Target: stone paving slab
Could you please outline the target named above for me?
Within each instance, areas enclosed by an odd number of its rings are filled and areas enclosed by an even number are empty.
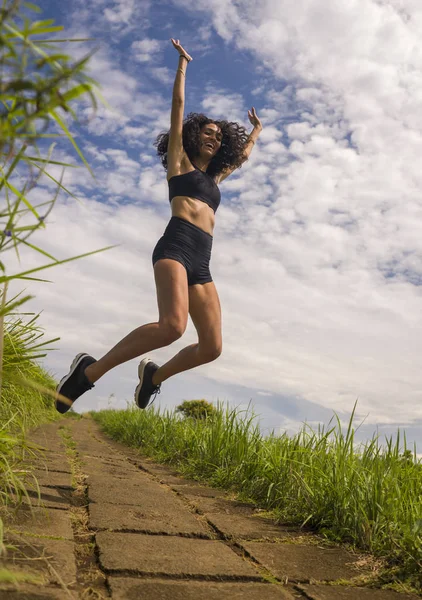
[[[45,455],[48,459],[53,459],[57,456],[65,456],[65,449],[59,440],[49,443],[48,441],[44,441],[44,443],[38,442],[32,441],[34,440],[29,440],[29,444],[33,444],[32,451],[36,453],[41,453]]]
[[[227,538],[239,540],[283,540],[295,538],[301,535],[299,531],[275,525],[269,520],[258,517],[245,517],[237,515],[214,513],[206,515],[207,520],[222,534]]]
[[[63,452],[65,450],[65,446],[62,438],[60,433],[56,429],[55,431],[49,430],[44,430],[40,429],[40,430],[36,432],[32,431],[28,433],[27,439],[30,444],[32,444],[43,447],[47,451],[59,451]]]
[[[91,465],[99,465],[100,468],[108,467],[121,468],[126,468],[140,473],[140,470],[123,457],[117,456],[95,456],[87,454],[81,454],[79,458],[83,467]]]
[[[132,466],[127,461],[118,463],[104,460],[92,457],[88,460],[85,459],[82,463],[82,469],[85,474],[89,476],[94,476],[98,474],[104,475],[111,479],[117,478],[124,479],[132,478],[142,471]]]
[[[209,498],[192,496],[188,494],[184,494],[185,497],[202,511],[212,514],[222,512],[231,515],[241,515],[247,517],[251,517],[261,512],[252,504],[224,498]]]
[[[38,492],[34,489],[26,491],[30,499],[30,504],[33,506],[43,506],[48,508],[67,509],[69,508],[71,501],[71,495],[72,491],[70,489],[56,488],[52,488],[40,486],[40,497],[38,497]],[[23,500],[24,504],[28,504],[28,501],[25,497]]]
[[[116,460],[117,457],[115,452],[114,452],[102,444],[96,442],[90,438],[86,440],[75,440],[76,444],[76,448],[79,453],[84,457],[95,457],[100,458],[105,460],[107,459]]]
[[[67,540],[55,540],[47,538],[37,538],[29,536],[7,536],[6,542],[14,545],[16,549],[10,549],[0,563],[3,567],[8,569],[13,572],[23,572],[41,579],[46,583],[63,584],[70,586],[76,582],[76,565],[74,555],[74,543]]]
[[[164,501],[165,496],[158,497],[154,494],[148,502],[142,496],[139,507],[133,506],[102,503],[92,503],[89,507],[89,527],[94,530],[103,529],[119,531],[124,530],[168,534],[195,535],[203,537],[213,537],[204,523],[199,520],[182,506],[177,506],[175,501],[168,502]]]
[[[85,431],[80,430],[78,423],[73,423],[71,429],[71,434],[73,439],[77,446],[77,450],[85,455],[90,455],[97,456],[101,458],[107,458],[105,457],[116,458],[117,453],[104,442],[100,442],[92,437],[88,429]]]
[[[138,456],[134,461],[141,465],[144,469],[155,476],[162,478],[169,477],[184,477],[179,473],[170,465],[162,465],[155,462],[146,458]],[[195,483],[197,483],[194,479]]]
[[[141,456],[139,450],[135,448],[131,447],[113,439],[102,432],[101,428],[99,427],[97,423],[91,421],[89,430],[91,435],[93,439],[99,442],[105,442],[109,449],[115,453],[120,454],[130,459],[134,459],[138,460]]]
[[[47,423],[43,424],[32,429],[29,434],[28,439],[45,439],[50,442],[54,442],[56,440],[61,440],[60,431],[63,427],[63,422],[55,421],[56,422]]]
[[[45,469],[36,469],[32,472],[38,482],[38,484],[47,487],[54,487],[72,489],[72,479],[71,474],[63,472],[59,472],[51,471],[47,468]]]
[[[73,533],[69,511],[50,510],[40,507],[33,507],[30,509],[25,506],[21,506],[18,510],[6,513],[0,510],[0,515],[7,529],[22,533],[26,533],[38,536],[50,536],[61,537],[69,540],[73,540]]]
[[[400,593],[390,590],[384,590],[369,588],[349,587],[337,586],[299,585],[299,589],[303,590],[311,600],[417,600],[418,596]]]
[[[42,448],[47,453],[65,453],[65,446],[63,441],[59,433],[58,434],[58,429],[54,430],[50,429],[41,429],[35,432],[30,432],[28,437],[28,441],[32,444],[36,445],[38,448]]]
[[[305,532],[301,533],[298,528],[279,525],[275,525],[270,519],[261,517],[252,505],[230,500],[218,498],[214,499],[185,495],[186,498],[206,516],[207,520],[211,523],[223,534],[227,537],[238,539],[267,539],[271,540],[284,539],[305,535]]]
[[[261,579],[257,570],[248,562],[238,556],[223,543],[218,541],[186,538],[171,536],[148,535],[127,533],[117,533],[101,532],[96,535],[96,539],[100,552],[100,563],[106,571],[132,571],[144,574],[183,576],[205,576]]]
[[[36,468],[40,470],[48,469],[49,472],[62,472],[70,474],[71,470],[70,466],[65,456],[66,455],[54,455],[43,453],[37,454],[37,456],[30,464],[31,469]]]
[[[171,494],[171,491],[153,481],[145,475],[139,472],[131,480],[112,478],[102,474],[91,475],[87,478],[88,490],[88,496],[92,502],[105,503],[110,503],[122,505],[132,505],[139,506],[149,502],[150,497],[157,503],[157,493],[161,495],[166,494]]]
[[[353,568],[353,564],[359,559],[341,547],[331,548],[325,548],[314,545],[301,545],[294,543],[240,542],[240,545],[253,557],[274,575],[281,580],[287,579],[293,581],[308,581],[312,580],[327,581],[333,581],[339,579],[350,579],[369,571]]]
[[[142,579],[110,577],[110,583],[113,600],[221,600],[294,600],[295,596],[280,586],[262,583],[239,583],[206,581],[165,581]]]

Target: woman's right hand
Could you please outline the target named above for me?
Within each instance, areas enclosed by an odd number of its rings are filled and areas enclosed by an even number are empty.
[[[181,45],[180,46],[179,40],[174,40],[176,39],[171,38],[173,45],[178,51],[180,55],[186,57],[189,63],[192,59],[193,60],[191,56],[185,51]]]

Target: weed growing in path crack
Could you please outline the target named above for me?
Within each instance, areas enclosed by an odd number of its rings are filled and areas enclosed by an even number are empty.
[[[77,581],[83,589],[80,596],[84,600],[99,600],[108,598],[106,586],[106,577],[100,568],[98,562],[95,535],[89,528],[88,506],[89,502],[86,476],[83,472],[76,444],[72,437],[69,427],[64,426],[59,429],[66,448],[66,454],[70,465],[74,490],[72,496],[71,517],[75,543],[75,556],[77,567]]]

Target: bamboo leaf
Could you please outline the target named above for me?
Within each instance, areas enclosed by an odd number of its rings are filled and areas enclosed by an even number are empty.
[[[44,279],[32,277],[19,277],[19,280],[31,281],[47,283],[53,283],[53,281],[51,280]]]
[[[0,317],[5,316],[20,306],[21,306],[25,303],[34,298],[34,296],[28,295],[15,302],[8,304],[2,308],[0,308]]]
[[[94,174],[91,169],[86,160],[70,133],[66,125],[62,119],[58,115],[55,111],[50,111],[50,113],[53,117],[66,133],[67,137],[74,147],[81,158],[95,181],[96,181]]]
[[[23,2],[23,6],[37,13],[41,13],[42,11],[42,9],[38,6],[30,2],[25,2],[27,1]]]
[[[117,245],[113,245],[97,250],[60,261],[41,266],[15,275],[9,276],[0,276],[0,284],[9,281],[21,278],[32,273],[52,267],[70,262],[108,250],[119,246]]]
[[[29,31],[29,35],[38,35],[44,33],[49,33],[59,31],[61,31],[65,28],[62,26],[55,26],[51,27],[45,27],[37,28],[36,30],[32,29]]]
[[[36,246],[24,240],[21,240],[22,243],[27,246],[33,249],[47,257],[56,262],[59,262],[58,259],[53,256],[47,252]]]
[[[32,213],[39,219],[40,216],[25,197],[25,196],[20,193],[15,187],[6,180],[5,184],[15,195],[21,199]]]
[[[79,42],[96,41],[96,38],[75,38],[63,39],[59,39],[53,38],[55,39],[47,40],[37,40],[37,43],[50,43]]]
[[[33,161],[49,164],[52,164],[67,167],[76,168],[78,169],[83,168],[79,165],[74,165],[57,161],[49,160],[36,157],[32,157],[25,155],[22,160],[27,160],[33,164],[32,160]]]
[[[69,56],[64,54],[53,54],[46,57],[38,60],[35,64],[38,69],[41,69],[44,65],[56,60],[61,60],[65,61],[69,60]]]
[[[15,157],[7,173],[4,177],[0,182],[0,192],[7,180],[10,176],[17,165],[19,161],[24,154],[28,145],[24,144],[21,149]],[[0,170],[4,173],[3,169],[0,165]]]
[[[46,171],[43,171],[46,176],[48,177],[58,185],[68,194],[75,199],[79,201],[79,199],[64,186],[57,180]],[[34,163],[32,163],[35,167],[41,170],[43,170],[40,166]],[[76,167],[79,168],[81,167]]]
[[[85,84],[81,84],[77,86],[76,86],[71,90],[62,95],[64,101],[68,102],[80,96],[85,93],[90,91],[90,89],[89,85]]]
[[[49,20],[35,21],[33,22],[31,26],[31,29],[36,29],[40,27],[46,27],[51,25],[55,22],[54,19],[47,19]]]

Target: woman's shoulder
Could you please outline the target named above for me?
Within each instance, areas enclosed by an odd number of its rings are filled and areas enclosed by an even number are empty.
[[[181,157],[180,162],[168,166],[167,173],[167,182],[173,177],[182,175],[195,170],[195,168],[189,158],[186,152],[184,150]]]

